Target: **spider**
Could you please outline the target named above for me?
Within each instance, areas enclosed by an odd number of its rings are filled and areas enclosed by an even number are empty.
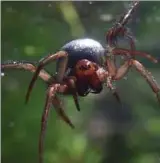
[[[66,94],[72,95],[76,106],[77,110],[80,111],[80,106],[78,100],[78,96],[86,96],[90,93],[99,94],[102,90],[105,84],[111,91],[116,98],[119,103],[122,103],[116,89],[113,85],[113,81],[121,80],[127,73],[130,68],[133,67],[143,76],[150,86],[157,97],[157,98],[160,103],[160,95],[159,97],[160,88],[151,74],[139,61],[134,58],[139,55],[148,59],[154,63],[158,63],[158,60],[153,57],[145,52],[141,52],[136,50],[134,40],[132,35],[126,26],[131,16],[140,2],[134,1],[128,10],[120,18],[106,34],[106,40],[107,44],[105,48],[97,41],[89,38],[79,39],[74,40],[64,45],[57,53],[48,55],[43,58],[38,62],[20,61],[14,61],[12,60],[2,63],[1,68],[3,72],[7,69],[21,69],[29,71],[34,73],[33,77],[30,83],[26,96],[26,103],[28,102],[31,92],[35,82],[38,77],[40,78],[47,84],[46,99],[41,121],[41,128],[39,142],[39,162],[42,163],[43,161],[43,146],[44,136],[46,128],[47,118],[52,104],[59,115],[70,127],[74,128],[74,126],[66,114],[65,114],[61,100],[58,97],[57,93]],[[57,60],[57,65],[56,74],[53,76],[44,70],[45,65]],[[118,47],[117,40],[120,35],[129,40],[130,49],[123,49]],[[124,56],[124,63],[118,68],[116,64],[116,60],[115,56],[119,56],[117,55]]]

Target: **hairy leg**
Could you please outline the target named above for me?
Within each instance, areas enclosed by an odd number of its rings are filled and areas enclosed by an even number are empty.
[[[52,99],[52,103],[57,113],[61,118],[65,123],[66,121],[66,125],[67,123],[71,128],[75,128],[73,124],[65,113],[64,110],[63,105],[60,99],[55,95],[55,98]]]
[[[46,100],[44,109],[41,121],[41,128],[40,132],[39,145],[39,163],[42,163],[43,161],[43,153],[44,139],[46,131],[48,117],[52,102],[52,97],[53,99],[56,92],[56,88],[54,87],[49,87],[47,91]]]
[[[78,111],[80,111],[80,107],[79,103],[77,89],[76,90],[76,85],[75,81],[76,83],[76,78],[74,77],[68,77],[66,81],[69,88],[70,89],[70,93],[72,94],[76,107]]]
[[[112,93],[115,97],[118,102],[121,103],[121,100],[119,95],[116,89],[112,84],[112,77],[107,77],[107,81],[106,82],[107,86],[111,91]]]
[[[63,51],[60,51],[54,54],[51,54],[40,60],[35,73],[34,74],[32,79],[29,85],[29,86],[26,96],[26,102],[28,102],[29,98],[31,92],[35,82],[42,68],[49,63],[55,61],[55,60],[63,58],[63,59],[60,64],[59,67],[57,74],[57,81],[60,82],[63,80],[64,75],[66,68],[66,67],[68,60],[68,55],[67,53]]]
[[[159,102],[160,104],[160,97],[159,92],[160,94],[160,88],[156,81],[152,75],[139,61],[132,59],[128,61],[127,61],[117,70],[117,74],[113,77],[113,80],[119,80],[123,78],[127,73],[129,69],[130,66],[134,67],[141,75],[142,76],[144,77],[151,88],[156,95]]]
[[[35,63],[34,63],[27,61],[19,61],[10,60],[3,62],[1,65],[1,69],[2,73],[4,71],[17,69],[24,70],[34,73],[36,70],[36,68]],[[44,69],[41,69],[40,74],[39,72],[39,77],[46,82],[48,82],[50,80],[51,76],[51,75],[47,73]]]
[[[2,71],[18,69],[20,70],[24,70],[34,73],[36,71],[36,67],[34,62],[32,63],[28,61],[18,61],[8,60],[10,61],[3,62],[1,65],[1,69]],[[46,82],[47,85],[51,83],[54,83],[55,82],[55,78],[51,77],[51,75],[47,73],[44,69],[42,69],[39,74],[39,76],[42,80]],[[57,110],[57,105],[58,107],[61,106],[54,101],[56,101],[55,99],[53,99],[52,103],[54,107],[56,103],[56,110],[59,115],[66,123],[70,124],[70,126],[72,126],[70,121],[68,117],[67,117],[62,109],[58,111]],[[58,91],[59,93],[63,93],[68,92],[69,89],[67,85],[65,83],[64,85],[60,85]],[[55,94],[55,98],[57,97]],[[58,99],[56,100],[58,101]]]
[[[126,24],[127,24],[132,15],[139,3],[138,1],[134,1],[133,3],[126,13],[125,13],[121,16],[119,21],[115,23],[115,25],[110,29],[109,30],[106,35],[106,40],[108,45],[112,47],[112,46],[116,46],[117,44],[117,37],[121,35],[129,39],[131,48],[131,50],[134,50],[135,49],[135,45],[134,40],[132,36],[129,32],[127,28],[126,29]]]
[[[159,102],[160,104],[160,94],[159,94],[160,92],[160,88],[156,81],[152,75],[141,63],[136,60],[131,60],[131,62],[132,64],[141,75],[142,76],[143,76],[151,88],[152,90],[156,95]]]
[[[118,48],[113,48],[115,49],[111,49],[111,53],[114,55],[119,55],[128,56],[126,57],[131,58],[132,55],[137,56],[135,55],[140,56],[141,56],[146,58],[154,63],[158,63],[158,60],[150,55],[150,54],[144,52],[138,51],[134,51],[126,49]]]
[[[62,91],[63,91],[63,88],[64,87],[59,84],[52,84],[54,85],[50,85],[47,90],[46,100],[44,109],[41,121],[41,128],[39,142],[39,163],[42,163],[43,161],[43,152],[44,140],[47,124],[48,117],[50,109],[51,109],[51,105],[53,105],[54,106],[56,111],[64,121],[68,124],[73,128],[74,128],[74,126],[67,116],[66,115],[64,111],[63,110],[61,102],[57,96],[56,95],[57,92]],[[67,89],[65,88],[64,88],[65,91]]]

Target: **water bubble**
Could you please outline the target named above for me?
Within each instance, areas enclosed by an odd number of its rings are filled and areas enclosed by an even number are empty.
[[[125,58],[125,56],[120,56],[120,57],[123,61]]]
[[[27,45],[29,46],[25,46],[24,51],[26,54],[32,56],[34,53],[35,55],[36,48],[33,46]]]
[[[108,22],[112,20],[113,19],[113,15],[111,14],[102,14],[101,16],[100,14],[100,19],[103,21],[108,21]]]
[[[2,77],[5,76],[5,75],[2,71],[1,74]]]
[[[48,7],[52,7],[52,4],[49,4]]]

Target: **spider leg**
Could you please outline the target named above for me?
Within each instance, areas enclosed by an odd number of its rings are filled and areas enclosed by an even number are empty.
[[[121,17],[118,23],[119,23],[123,26],[128,23],[128,21],[135,10],[139,3],[139,1],[133,1],[133,3],[129,10],[122,16]]]
[[[129,34],[128,30],[125,26],[128,22],[131,16],[135,10],[139,3],[138,1],[134,1],[132,5],[126,13],[122,16],[121,17],[119,21],[117,22],[116,23],[107,33],[106,36],[106,40],[109,46],[114,46],[112,45],[116,46],[116,43],[113,41],[116,40],[117,36],[121,35],[120,34],[127,37],[130,41],[130,45],[132,50],[134,50],[135,47],[133,37]]]
[[[110,77],[111,76],[107,77],[107,82],[106,80],[107,86],[112,92],[112,93],[115,97],[118,102],[121,103],[121,100],[119,95],[115,87],[113,87],[112,82],[111,84],[112,78]]]
[[[132,59],[128,61],[124,61],[126,62],[118,69],[116,74],[113,78],[113,80],[119,80],[123,78],[127,73],[130,67],[131,66],[135,67],[138,72],[145,78],[148,84],[149,84],[153,91],[156,95],[159,102],[160,104],[160,97],[159,92],[160,94],[160,88],[157,83],[156,81],[149,71],[147,70],[146,69],[139,61]]]
[[[64,76],[65,70],[66,70],[66,66],[68,61],[68,55],[67,53],[63,51],[60,51],[54,54],[51,54],[47,56],[39,61],[39,65],[38,65],[35,73],[34,74],[29,86],[26,96],[26,103],[28,102],[29,98],[31,92],[35,82],[42,68],[49,63],[57,59],[62,59],[63,57],[63,60],[61,60],[57,74],[58,74],[57,77],[57,81],[60,82],[61,82]]]
[[[65,113],[63,107],[62,103],[56,95],[55,96],[52,100],[52,103],[57,113],[62,119],[62,121],[63,119],[65,123],[66,122],[71,128],[75,128],[73,124]]]
[[[7,61],[1,64],[1,70],[4,71],[8,70],[9,69],[17,69],[24,70],[34,73],[36,70],[36,66],[34,64],[36,63],[32,63],[28,61],[16,61],[10,60],[8,61]],[[46,71],[42,69],[39,74],[39,77],[43,80],[48,84],[50,84],[50,82],[55,82],[55,78],[51,77],[51,75],[46,72]],[[63,108],[62,110],[59,104],[55,104],[57,103],[55,99],[54,98],[52,104],[57,106],[61,109],[57,110],[56,108],[58,107],[55,107],[56,110],[62,118],[66,123],[70,124],[70,125],[73,129],[73,123],[72,125],[69,119],[65,114],[63,110]],[[66,85],[60,85],[59,90],[58,92],[60,93],[64,93],[68,91],[68,89],[71,89]],[[77,102],[78,104],[78,100],[77,98]],[[57,98],[56,95],[55,98]],[[76,105],[79,106],[79,104]],[[71,81],[73,80],[72,78]],[[60,103],[59,101],[58,103]],[[74,84],[73,85],[74,87]]]
[[[57,92],[61,92],[62,90],[62,92],[66,90],[66,89],[65,85],[63,88],[60,84],[52,84],[54,85],[50,85],[47,90],[46,100],[44,109],[41,121],[41,127],[39,143],[39,163],[42,163],[43,161],[43,147],[45,134],[47,125],[47,121],[50,109],[51,109],[51,105],[52,105],[56,108],[55,109],[62,119],[73,128],[74,128],[74,126],[66,115],[62,108],[61,103],[57,96],[56,95]]]
[[[15,69],[25,70],[33,73],[37,70],[36,69],[35,63],[34,63],[27,61],[19,61],[10,60],[3,62],[1,65],[1,71],[3,71]],[[42,69],[39,74],[39,77],[46,82],[48,82],[50,80],[51,76],[49,73],[48,73],[43,69]]]
[[[67,80],[68,86],[69,87],[74,100],[77,110],[80,111],[80,107],[78,97],[78,95],[75,82],[77,80],[73,77],[69,77]]]
[[[135,51],[136,48],[135,45],[134,41],[133,36],[128,34],[127,36],[126,34],[126,38],[130,41],[131,50],[134,51]],[[134,58],[135,58],[134,54],[133,57]]]
[[[70,120],[65,113],[63,107],[61,100],[60,101],[58,97],[55,93],[53,100],[52,98],[52,104],[57,113],[62,119],[63,120],[72,128],[74,128],[74,126]],[[52,87],[57,87],[57,93],[66,93],[70,91],[70,87],[68,85],[64,84],[52,84]]]
[[[146,53],[138,51],[134,51],[125,49],[116,48],[114,49],[109,49],[109,51],[108,56],[106,60],[106,64],[109,75],[108,79],[109,78],[111,78],[111,80],[118,80],[125,76],[129,69],[131,65],[130,60],[131,62],[131,58],[130,54],[139,55],[145,57],[155,63],[156,63],[159,61],[150,55]],[[115,62],[115,55],[124,55],[128,57],[127,61],[125,61],[125,62],[121,67],[117,69]],[[109,81],[109,84],[108,82],[107,80],[107,85],[109,86],[110,90],[112,90],[113,93],[116,97],[119,102],[119,97],[117,92],[115,91],[113,92],[114,89],[113,88],[111,84],[111,81]]]
[[[47,122],[48,117],[52,102],[52,99],[56,91],[56,88],[54,87],[49,87],[47,91],[47,93],[45,105],[41,121],[41,128],[39,142],[39,163],[42,163],[43,161],[43,151],[44,139],[46,130]]]
[[[60,93],[67,94],[71,94],[73,97],[77,110],[80,111],[80,107],[79,103],[77,89],[76,90],[76,85],[75,81],[76,83],[76,78],[73,76],[69,76],[71,77],[65,77],[64,82],[67,84],[63,85],[61,82],[61,86],[59,92]]]
[[[150,55],[151,54],[148,54],[144,52],[136,51],[132,51],[127,49],[115,48],[116,49],[112,49],[110,52],[111,57],[115,55],[124,55],[128,57],[127,61],[125,61],[125,62],[121,67],[117,69],[115,63],[116,62],[109,57],[107,58],[106,63],[108,70],[109,74],[113,77],[114,80],[118,80],[125,76],[125,75],[128,71],[131,65],[130,63],[131,59],[130,53],[131,54],[142,56],[146,58],[155,63],[158,63],[158,60]]]
[[[118,68],[116,73],[114,77],[113,75],[113,80],[119,80],[123,78],[127,73],[128,72],[131,65],[130,62],[130,60],[126,61],[125,62],[125,63]]]
[[[113,54],[111,57],[107,57],[106,62],[107,69],[109,74],[109,76],[115,76],[117,69],[115,62],[115,57]]]
[[[138,51],[134,51],[126,49],[118,48],[114,48],[116,49],[112,49],[111,53],[114,55],[124,55],[130,57],[130,55],[136,55],[141,56],[146,58],[154,63],[158,63],[158,60],[150,55],[150,54],[143,52]]]
[[[160,91],[160,88],[153,76],[151,74],[139,61],[135,60],[133,60],[132,58],[131,63],[136,69],[146,80],[148,84],[149,84],[153,91],[156,95],[159,102],[160,104],[160,93],[159,95]]]
[[[116,57],[112,56],[112,60],[110,57],[107,58],[106,63],[108,71],[108,74],[106,82],[107,86],[112,92],[112,93],[115,97],[119,103],[121,103],[120,96],[119,96],[117,91],[115,87],[113,87],[112,82],[112,77],[116,75],[117,71],[117,69],[115,63],[115,58]]]

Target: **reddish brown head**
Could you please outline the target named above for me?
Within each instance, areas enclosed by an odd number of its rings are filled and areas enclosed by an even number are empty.
[[[83,83],[94,91],[98,93],[99,92],[102,90],[102,81],[100,77],[99,78],[99,73],[98,73],[101,68],[95,63],[85,59],[82,59],[84,60],[80,60],[76,65],[75,70],[75,75],[80,82]]]

